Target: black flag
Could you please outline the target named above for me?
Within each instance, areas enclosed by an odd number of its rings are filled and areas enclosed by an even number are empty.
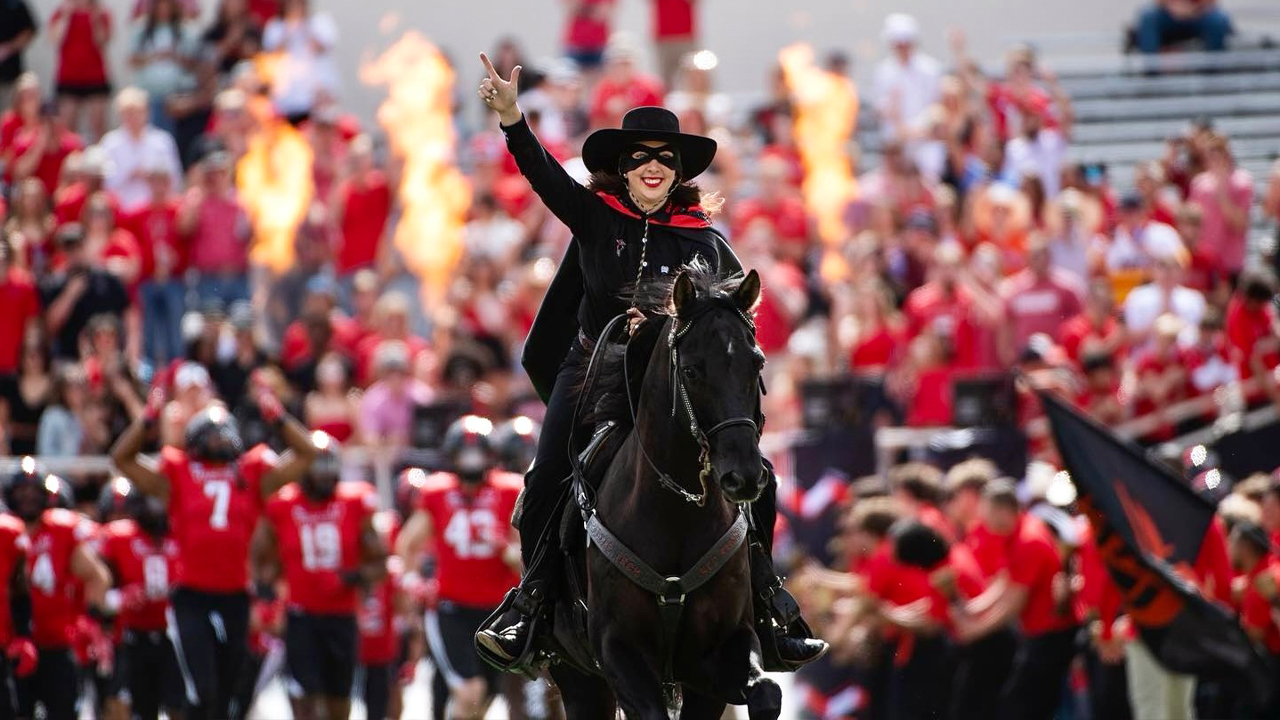
[[[1123,440],[1045,391],[1038,391],[1064,464],[1077,488],[1080,506],[1094,527],[1100,553],[1121,593],[1128,616],[1152,654],[1170,671],[1208,677],[1245,679],[1261,703],[1272,689],[1270,667],[1229,611],[1206,599],[1177,570],[1190,570],[1214,515],[1214,507],[1198,496],[1166,467],[1151,462],[1139,447]]]

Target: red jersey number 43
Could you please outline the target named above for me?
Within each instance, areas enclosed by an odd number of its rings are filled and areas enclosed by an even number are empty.
[[[452,548],[459,559],[482,559],[494,557],[498,549],[499,528],[497,518],[491,510],[483,508],[473,509],[460,508],[452,516],[443,534],[445,542]]]

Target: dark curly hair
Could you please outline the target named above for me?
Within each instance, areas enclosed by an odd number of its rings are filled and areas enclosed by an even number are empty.
[[[700,207],[709,215],[713,215],[721,209],[724,201],[718,193],[704,193],[696,183],[687,181],[677,183],[671,193],[669,199],[677,207]],[[593,192],[603,192],[626,200],[629,196],[627,181],[622,175],[611,172],[596,172],[589,177],[586,187]]]

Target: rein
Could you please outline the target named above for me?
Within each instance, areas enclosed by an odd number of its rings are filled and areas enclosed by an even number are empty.
[[[671,327],[667,338],[670,360],[668,371],[672,392],[671,415],[674,420],[678,403],[683,406],[689,421],[689,431],[698,443],[700,450],[699,460],[700,466],[699,478],[700,492],[696,493],[687,490],[657,466],[647,451],[641,438],[637,434],[637,445],[643,458],[657,477],[660,485],[698,507],[704,507],[708,493],[707,480],[713,470],[710,458],[710,438],[721,431],[740,425],[751,427],[759,439],[761,429],[753,418],[743,416],[730,418],[716,424],[704,432],[700,427],[685,385],[679,371],[679,342],[692,328],[695,320],[707,310],[690,318],[682,325],[679,317],[670,318]],[[638,427],[637,408],[632,395],[628,363],[623,361],[623,370],[629,410],[633,428]],[[737,315],[755,335],[755,325],[747,315],[740,310],[736,310]]]

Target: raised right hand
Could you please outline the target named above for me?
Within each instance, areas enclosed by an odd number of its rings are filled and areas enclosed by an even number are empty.
[[[504,125],[509,125],[519,120],[520,114],[517,102],[517,89],[522,68],[518,65],[514,67],[508,80],[503,80],[485,53],[481,52],[480,58],[489,76],[481,81],[477,95],[497,114]]]

